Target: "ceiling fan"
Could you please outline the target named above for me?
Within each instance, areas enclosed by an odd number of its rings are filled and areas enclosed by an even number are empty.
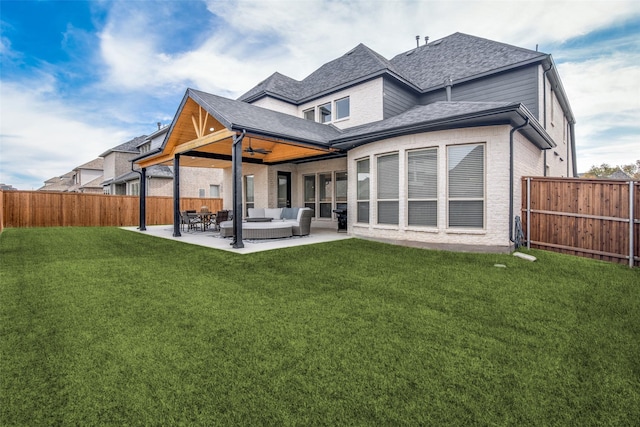
[[[256,148],[254,149],[251,144],[251,138],[249,141],[249,146],[243,151],[250,153],[252,156],[257,153],[258,154],[268,154],[272,152],[263,148]]]

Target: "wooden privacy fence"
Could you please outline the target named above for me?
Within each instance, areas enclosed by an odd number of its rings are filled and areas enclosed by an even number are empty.
[[[20,191],[6,191],[0,193],[1,202],[0,227],[42,227],[65,226],[134,226],[139,225],[139,196],[129,196],[52,192]],[[153,196],[146,199],[146,225],[152,225],[173,224],[173,198]],[[181,198],[180,203],[181,210],[191,209],[200,210],[202,206],[207,206],[210,211],[214,212],[222,209],[222,199],[216,198]]]
[[[620,263],[628,263],[631,267],[640,265],[640,181],[599,180],[564,178],[528,177],[522,179],[522,217],[524,237],[530,247]]]

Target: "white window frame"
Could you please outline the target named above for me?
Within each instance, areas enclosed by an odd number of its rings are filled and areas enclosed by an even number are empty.
[[[486,230],[486,195],[487,165],[486,158],[487,156],[486,143],[474,143],[472,144],[459,144],[447,146],[447,228],[453,230],[467,229],[474,230]],[[455,195],[452,197],[452,191],[461,186],[456,186],[452,185],[451,166],[452,155],[451,150],[461,149],[465,147],[469,149],[467,155],[471,153],[475,147],[483,146],[482,161],[482,186],[481,195],[462,197]],[[482,217],[482,226],[452,224],[452,203],[459,203],[461,202],[482,202],[482,207],[481,211]],[[468,185],[464,188],[472,188],[472,185]],[[473,184],[472,179],[469,184]]]
[[[335,119],[333,121],[335,122],[349,119],[350,117],[350,110],[351,112],[350,103],[350,97],[348,96],[344,96],[346,97],[339,98],[334,101],[334,115]],[[339,110],[338,107],[338,102],[343,101],[347,99],[347,104],[348,114],[344,116],[340,117],[338,117]]]
[[[334,113],[333,110],[333,103],[334,102],[331,101],[318,105],[317,110],[318,108],[318,121],[323,124],[329,124],[333,122]],[[323,114],[323,107],[325,107],[328,106],[329,116],[328,114],[329,119],[325,121],[325,117]]]
[[[305,110],[303,110],[303,118],[307,120],[316,121],[317,121],[316,112],[316,111],[315,107],[312,107]],[[306,117],[307,113],[311,112],[313,116],[314,117],[310,119]]]
[[[438,147],[427,147],[423,148],[406,151],[406,171],[407,177],[406,187],[407,185],[406,193],[407,197],[406,206],[406,222],[408,227],[424,227],[437,228],[438,224],[438,158],[439,152]],[[433,186],[435,187],[435,191],[431,197],[412,197],[411,186],[412,182],[417,182],[419,172],[425,173],[425,171],[412,171],[410,165],[410,156],[415,153],[423,153],[426,152],[433,152],[435,155],[435,163],[433,172]],[[435,203],[435,217],[431,223],[425,224],[411,223],[411,203],[423,203],[428,202]]]
[[[350,96],[345,96],[340,98],[321,103],[313,107],[308,108],[302,111],[303,117],[304,119],[311,120],[306,117],[306,113],[313,112],[314,121],[324,124],[329,124],[349,119],[351,110],[350,101]],[[347,108],[348,106],[348,115],[341,117],[337,117],[338,113],[338,102],[348,100]],[[322,113],[322,108],[327,106],[330,112],[328,121],[323,121],[324,117]]]
[[[399,174],[400,168],[400,156],[399,151],[376,155],[376,202],[375,200],[376,209],[377,225],[399,226],[400,196],[400,178]],[[397,169],[395,179],[396,189],[395,187],[396,197],[390,198],[381,198],[381,175],[380,160],[386,157],[392,157],[393,155],[397,161]],[[380,211],[381,203],[387,204],[392,203],[396,203],[396,216],[397,220],[394,222],[381,222],[381,218]]]
[[[356,222],[360,224],[369,224],[371,219],[371,159],[368,157],[365,158],[358,159],[354,162],[356,162]],[[361,198],[359,188],[361,180],[360,179],[359,165],[366,161],[368,164],[368,169],[366,173],[368,180],[367,189],[367,193],[366,198]],[[366,203],[367,207],[367,217],[366,221],[360,219],[360,209],[361,203]]]

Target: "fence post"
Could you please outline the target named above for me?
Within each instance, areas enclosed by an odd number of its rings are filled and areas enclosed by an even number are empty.
[[[629,264],[630,268],[634,268],[634,230],[635,226],[634,221],[634,182],[632,179],[629,183]]]
[[[527,225],[526,235],[527,241],[527,249],[530,249],[530,237],[531,209],[531,177],[526,177],[527,183],[527,213],[526,211]]]

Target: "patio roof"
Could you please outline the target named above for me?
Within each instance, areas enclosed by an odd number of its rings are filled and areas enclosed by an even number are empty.
[[[339,129],[268,109],[188,88],[162,145],[158,150],[148,153],[134,160],[143,168],[158,164],[171,165],[176,154],[181,154],[181,166],[198,167],[229,167],[231,160],[233,137],[246,130],[246,135],[242,143],[242,161],[250,163],[274,164],[324,156],[334,154],[340,150],[330,147],[330,140],[341,134]]]

